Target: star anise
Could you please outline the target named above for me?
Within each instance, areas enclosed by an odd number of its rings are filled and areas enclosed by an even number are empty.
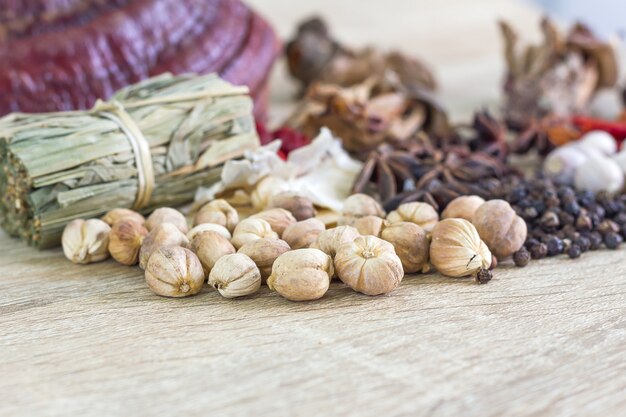
[[[441,209],[453,199],[461,195],[472,194],[483,195],[487,194],[480,184],[486,178],[496,178],[504,173],[505,167],[501,160],[483,152],[476,152],[463,145],[449,145],[444,149],[434,146],[429,141],[421,139],[405,149],[395,149],[385,143],[370,153],[359,176],[356,181],[353,190],[355,192],[365,192],[370,183],[375,183],[377,192],[386,209],[391,210],[403,203],[413,201],[422,201],[430,204],[437,209]]]
[[[541,155],[546,155],[557,146],[566,143],[579,137],[580,133],[577,128],[572,125],[565,118],[553,116],[548,116],[541,119],[532,119],[528,125],[513,141],[510,145],[510,149],[513,153],[520,154],[524,154],[534,149]]]

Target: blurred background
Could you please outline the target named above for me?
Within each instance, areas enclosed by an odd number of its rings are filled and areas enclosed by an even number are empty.
[[[480,106],[496,106],[499,97],[504,68],[502,51],[503,45],[497,23],[499,19],[507,20],[518,30],[522,41],[538,41],[541,37],[539,23],[542,16],[548,15],[561,25],[566,26],[578,20],[586,22],[600,35],[615,42],[626,26],[626,2],[606,0],[595,1],[581,0],[550,0],[534,1],[512,0],[441,0],[437,1],[419,0],[388,0],[376,2],[320,0],[314,1],[249,0],[248,3],[269,19],[281,37],[286,39],[293,35],[297,23],[310,15],[322,15],[339,40],[353,46],[372,44],[385,48],[401,50],[422,59],[432,67],[439,82],[439,95],[455,119],[466,119]],[[280,62],[275,68],[272,80],[272,105],[270,115],[272,121],[278,121],[287,113],[296,90],[295,84],[287,77],[284,62]],[[367,13],[359,12],[364,6],[368,9]],[[616,13],[621,8],[625,13]]]

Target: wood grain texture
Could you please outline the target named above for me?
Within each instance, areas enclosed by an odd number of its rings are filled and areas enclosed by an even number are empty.
[[[0,233],[0,416],[133,416],[156,415],[207,416],[479,416],[626,416],[626,249],[585,254],[578,260],[552,259],[533,263],[522,270],[503,264],[488,285],[478,286],[467,280],[446,279],[436,274],[409,276],[388,296],[366,297],[335,283],[323,300],[307,303],[289,303],[264,287],[260,293],[247,299],[227,300],[208,288],[197,296],[185,299],[163,299],[149,292],[140,269],[117,265],[113,261],[78,267],[64,260],[60,250],[37,252]],[[252,0],[252,4],[277,24],[284,35],[313,8],[332,10],[331,20],[345,40],[391,44],[394,38],[402,48],[432,59],[443,79],[444,94],[459,113],[494,97],[498,81],[499,46],[493,18],[515,14],[518,26],[534,27],[537,13],[518,4],[500,0],[423,2],[391,0],[357,8],[356,0],[337,2],[280,2],[276,0]],[[286,108],[293,88],[278,70],[274,83],[275,117]]]

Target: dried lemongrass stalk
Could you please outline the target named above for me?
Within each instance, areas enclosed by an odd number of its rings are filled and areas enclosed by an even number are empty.
[[[135,155],[128,137],[117,123],[92,110],[38,114],[12,114],[0,119],[0,193],[3,197],[0,206],[0,223],[9,234],[21,237],[32,245],[42,248],[58,245],[63,226],[73,219],[98,217],[114,207],[133,207],[138,191],[138,172]],[[259,146],[252,115],[252,101],[247,94],[247,88],[233,86],[214,75],[201,76],[165,74],[128,87],[116,93],[112,99],[120,103],[139,129],[149,146],[154,174],[154,189],[147,204],[139,208],[145,212],[160,206],[175,206],[191,201],[198,186],[208,186],[219,180],[223,161],[241,156],[245,150]]]

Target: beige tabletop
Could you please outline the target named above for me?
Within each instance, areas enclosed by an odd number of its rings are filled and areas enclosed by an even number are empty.
[[[335,283],[323,300],[294,304],[263,288],[257,296],[229,301],[207,287],[200,295],[184,299],[163,299],[149,292],[140,269],[124,267],[111,261],[79,267],[65,261],[60,250],[38,252],[0,234],[0,416],[296,416],[626,416],[626,249],[583,254],[579,260],[553,259],[535,262],[522,269],[504,264],[495,271],[495,279],[481,287],[469,281],[444,278],[436,274],[406,276],[399,288],[387,296],[366,297]],[[442,96],[459,118],[467,115],[477,106],[496,103],[501,72],[496,17],[508,17],[525,30],[536,27],[537,11],[509,0],[378,1],[300,1],[252,0],[259,10],[274,21],[281,35],[289,35],[295,22],[312,12],[325,13],[341,40],[354,44],[375,43],[416,53],[433,63],[442,85]],[[287,111],[294,89],[279,67],[273,81],[274,121]]]

